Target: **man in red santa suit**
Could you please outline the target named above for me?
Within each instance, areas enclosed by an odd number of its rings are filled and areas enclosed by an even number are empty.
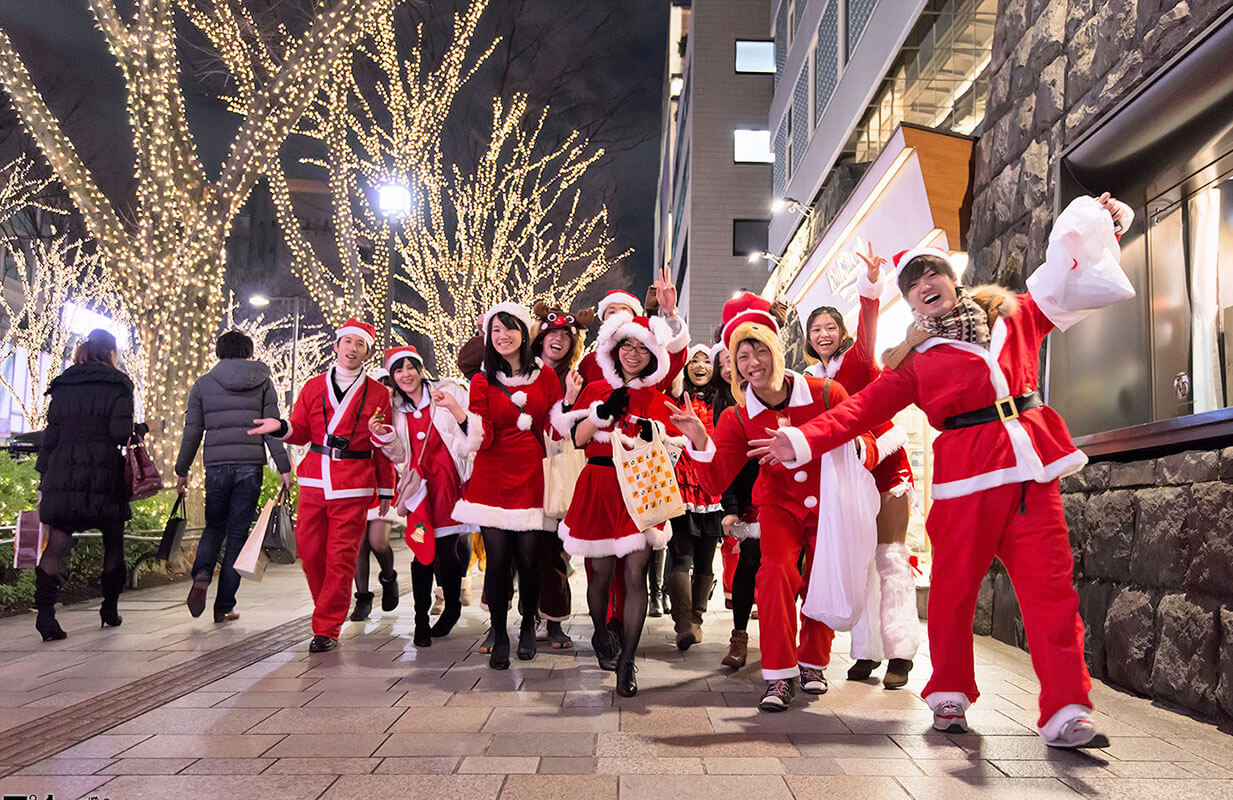
[[[822,622],[799,614],[799,640],[797,598],[805,596],[807,585],[798,566],[803,549],[806,555],[806,576],[811,572],[820,513],[836,513],[839,503],[862,501],[840,496],[823,485],[820,455],[790,469],[778,464],[761,466],[751,494],[760,527],[761,561],[755,589],[761,635],[762,674],[768,685],[758,708],[771,712],[786,711],[794,698],[797,678],[804,692],[820,696],[829,689],[823,670],[829,663],[834,631]],[[778,323],[767,300],[747,292],[724,303],[722,340],[732,357],[731,386],[736,405],[723,410],[711,438],[690,403],[672,409],[671,422],[691,441],[689,452],[703,488],[715,494],[724,492],[746,465],[750,440],[764,437],[767,430],[802,424],[848,398],[843,387],[831,379],[806,376],[785,369]],[[846,445],[840,467],[861,474],[877,464],[874,436],[865,433],[859,446]],[[868,502],[877,503],[871,476],[862,475],[868,483]]]
[[[334,348],[338,361],[325,373],[312,377],[302,386],[289,420],[266,418],[255,420],[250,435],[272,434],[292,445],[309,445],[309,451],[297,466],[299,494],[296,517],[296,546],[314,603],[310,653],[334,650],[350,604],[350,588],[372,498],[380,497],[379,514],[387,513],[396,485],[394,466],[379,448],[393,440],[392,432],[384,442],[371,434],[369,422],[391,419],[389,390],[365,374],[362,366],[374,349],[375,331],[372,325],[349,318],[336,332]]]
[[[1027,280],[1028,293],[1016,296],[996,285],[969,290],[959,284],[946,252],[929,247],[905,251],[895,257],[899,288],[916,317],[906,342],[885,355],[886,371],[842,406],[798,427],[775,430],[750,451],[768,463],[796,464],[886,420],[903,407],[915,402],[941,432],[934,444],[933,502],[926,524],[934,553],[927,620],[933,675],[921,694],[934,713],[934,729],[966,732],[966,708],[979,697],[974,671],[972,626],[979,585],[995,555],[1004,563],[1013,583],[1023,617],[1032,663],[1040,682],[1038,731],[1048,746],[1073,748],[1107,743],[1094,729],[1077,594],[1072,581],[1072,556],[1057,480],[1081,468],[1088,459],[1073,443],[1061,417],[1040,398],[1037,354],[1044,338],[1054,327],[1064,330],[1103,306],[1134,294],[1119,266],[1118,234],[1131,224],[1133,211],[1107,195],[1075,199],[1056,219],[1044,261]]]

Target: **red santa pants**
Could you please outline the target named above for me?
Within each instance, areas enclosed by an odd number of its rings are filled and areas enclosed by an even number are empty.
[[[350,607],[352,583],[358,554],[367,524],[366,513],[371,501],[371,497],[326,499],[321,488],[301,487],[297,506],[296,523],[297,550],[314,602],[312,629],[314,634],[337,639]]]
[[[756,577],[755,596],[759,612],[760,646],[763,678],[769,681],[797,677],[799,667],[825,668],[829,663],[834,631],[822,622],[800,615],[799,646],[797,596],[804,597],[806,586],[800,570],[800,558],[803,547],[806,552],[806,575],[811,568],[817,529],[817,516],[811,515],[802,521],[780,507],[763,507],[758,510],[761,533],[761,564]]]
[[[733,537],[724,536],[720,547],[722,570],[722,587],[726,603],[731,607],[733,583],[740,555],[740,541]]]
[[[1041,685],[1039,726],[1043,726],[1055,713],[1071,703],[1091,708],[1089,694],[1091,683],[1084,659],[1083,630],[1072,574],[1073,562],[1057,480],[1046,484],[1032,482],[1006,485],[957,498],[934,501],[926,525],[932,542],[933,562],[927,620],[933,673],[922,694],[932,707],[931,694],[964,695],[970,703],[979,697],[973,665],[973,621],[979,586],[995,555],[1003,562],[1011,579],[1021,610],[1033,668]]]

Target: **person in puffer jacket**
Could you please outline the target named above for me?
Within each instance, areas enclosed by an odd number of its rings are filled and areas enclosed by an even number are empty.
[[[282,485],[289,490],[293,484],[290,461],[281,441],[271,436],[253,437],[246,433],[255,417],[279,417],[278,396],[266,364],[252,360],[253,341],[241,331],[229,331],[218,338],[215,349],[220,362],[195,381],[190,391],[180,449],[175,466],[178,492],[182,495],[187,491],[190,470],[204,435],[205,495],[205,523],[192,569],[193,583],[186,602],[193,618],[204,612],[207,592],[221,549],[224,554],[213,613],[216,624],[239,618],[234,610],[240,578],[233,565],[252,524],[261,491],[267,448],[281,475]]]

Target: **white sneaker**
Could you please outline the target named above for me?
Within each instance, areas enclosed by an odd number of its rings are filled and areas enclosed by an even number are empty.
[[[965,715],[965,711],[958,702],[947,701],[940,704],[934,711],[933,728],[939,731],[951,733],[963,733],[969,730]]]
[[[1065,723],[1056,737],[1044,739],[1047,746],[1057,748],[1078,748],[1089,744],[1098,735],[1093,722],[1088,718],[1075,718]]]

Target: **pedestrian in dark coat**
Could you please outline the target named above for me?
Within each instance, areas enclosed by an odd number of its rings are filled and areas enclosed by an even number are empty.
[[[72,365],[50,383],[47,393],[52,399],[35,469],[40,473],[40,521],[48,527],[48,541],[36,571],[35,603],[39,613],[36,626],[45,641],[66,638],[54,615],[63,561],[73,544],[73,533],[96,529],[103,533],[104,559],[101,580],[103,599],[100,611],[103,626],[121,625],[116,604],[125,579],[123,548],[124,525],[131,517],[125,474],[125,460],[121,450],[133,434],[133,383],[117,366],[116,338],[104,330],[94,330],[77,347]]]

